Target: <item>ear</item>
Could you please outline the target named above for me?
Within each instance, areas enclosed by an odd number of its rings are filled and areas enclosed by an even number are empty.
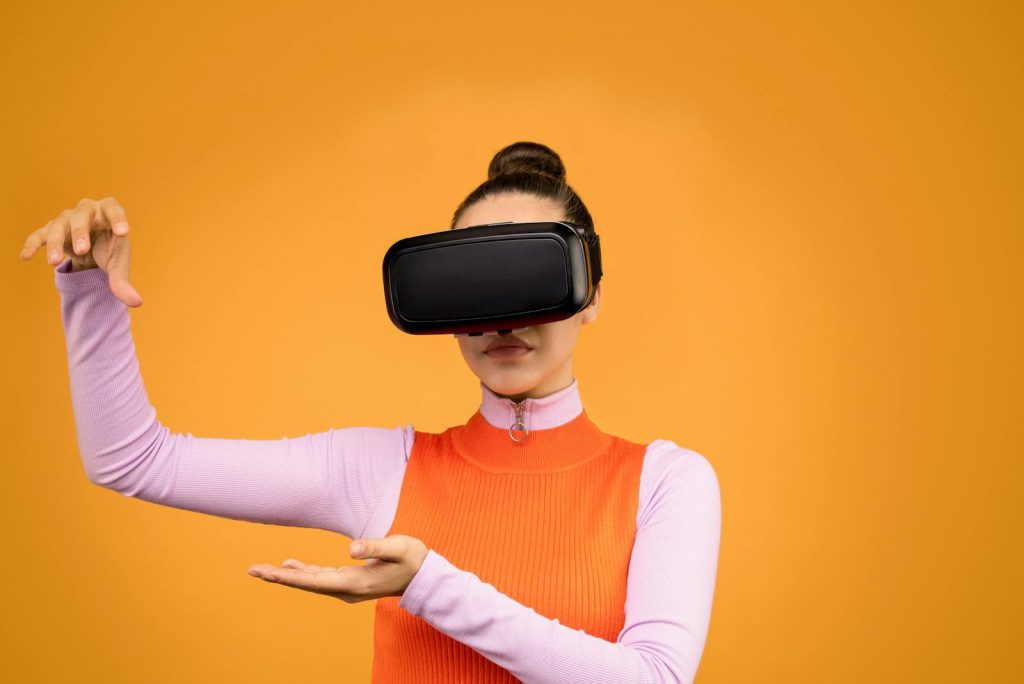
[[[600,308],[600,303],[603,281],[603,279],[596,287],[594,296],[591,302],[582,312],[582,324],[593,323],[597,319]]]

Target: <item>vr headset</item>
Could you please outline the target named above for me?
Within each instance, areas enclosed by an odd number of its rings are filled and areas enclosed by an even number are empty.
[[[383,259],[383,280],[388,313],[395,326],[408,334],[449,334],[468,336],[502,333],[569,318],[590,304],[602,275],[598,234],[570,221],[524,223],[504,222],[434,232],[401,239],[390,246]]]

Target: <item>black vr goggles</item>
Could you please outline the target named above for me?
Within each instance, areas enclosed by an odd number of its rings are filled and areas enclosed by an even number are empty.
[[[405,333],[416,334],[482,335],[520,330],[530,326],[570,318],[590,304],[602,273],[598,234],[570,221],[522,223],[504,222],[428,233],[399,240],[388,249],[383,260],[383,280],[388,313],[393,323]]]

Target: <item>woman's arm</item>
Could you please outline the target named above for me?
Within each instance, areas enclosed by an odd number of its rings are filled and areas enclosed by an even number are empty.
[[[72,402],[82,463],[90,481],[124,495],[156,503],[239,520],[331,530],[353,538],[361,535],[390,479],[401,476],[414,439],[413,425],[391,428],[351,427],[277,440],[220,439],[173,433],[160,423],[144,389],[131,332],[128,307],[111,293],[106,272],[98,268],[72,272],[70,258],[55,268],[55,283],[61,297],[61,313],[65,332]]]
[[[714,469],[703,456],[667,440],[657,440],[648,446],[641,478],[637,528],[628,574],[624,627],[614,644],[541,615],[430,550],[398,604],[454,639],[469,646],[524,682],[545,683],[634,683],[693,682],[706,640],[716,579],[721,523],[720,490]]]

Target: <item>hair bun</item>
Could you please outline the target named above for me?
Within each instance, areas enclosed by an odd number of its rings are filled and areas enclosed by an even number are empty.
[[[492,179],[498,176],[517,174],[539,174],[551,177],[564,183],[566,174],[561,158],[551,148],[539,143],[520,141],[508,145],[495,154],[488,167],[488,179]]]

